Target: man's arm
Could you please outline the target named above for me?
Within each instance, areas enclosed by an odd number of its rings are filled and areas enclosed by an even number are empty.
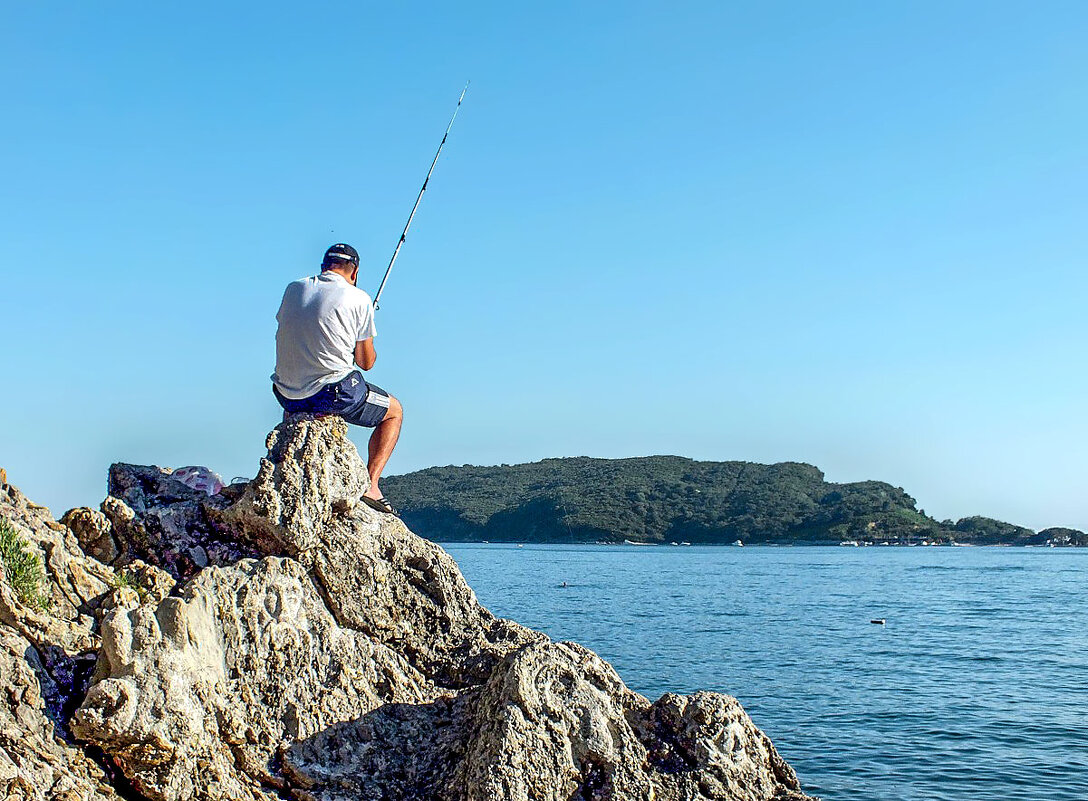
[[[377,357],[372,337],[365,340],[356,342],[354,356],[354,363],[366,372],[374,366]]]

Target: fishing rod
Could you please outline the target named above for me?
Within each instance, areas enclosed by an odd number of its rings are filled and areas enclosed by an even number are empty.
[[[428,183],[456,117],[470,82],[467,82],[459,97],[456,108],[446,129],[434,158],[415,202],[380,285],[374,297],[373,306],[376,311],[379,307],[380,297],[402,246],[405,241],[407,233],[426,190]]]

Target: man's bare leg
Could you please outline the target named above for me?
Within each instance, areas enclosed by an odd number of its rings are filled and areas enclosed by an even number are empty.
[[[365,495],[374,499],[379,499],[383,497],[379,487],[380,476],[390,457],[398,440],[403,420],[403,410],[399,401],[391,395],[387,414],[380,424],[374,428],[368,444],[368,463],[367,467],[371,484]]]

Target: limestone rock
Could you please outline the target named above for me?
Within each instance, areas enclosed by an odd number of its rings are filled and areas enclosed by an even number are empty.
[[[7,484],[5,475],[0,490],[0,516],[13,528],[26,548],[37,553],[43,567],[42,594],[46,600],[45,609],[24,605],[9,585],[0,568],[0,689],[0,798],[102,801],[117,798],[99,768],[70,741],[66,727],[67,717],[79,702],[93,666],[98,642],[94,615],[113,584],[112,570],[83,554],[73,533],[52,518],[46,508],[29,501],[16,487]]]
[[[268,457],[261,460],[257,476],[246,488],[241,498],[221,517],[226,523],[235,525],[268,553],[281,552],[293,556],[322,545],[325,527],[337,517],[360,505],[359,498],[370,486],[368,474],[356,448],[347,435],[347,423],[337,416],[315,419],[307,415],[295,415],[272,431],[267,438]]]
[[[174,578],[168,572],[137,559],[117,569],[119,585],[132,587],[136,592],[138,598],[145,602],[157,603],[170,594],[176,585]]]
[[[645,752],[626,717],[649,703],[626,688],[610,666],[590,651],[572,644],[549,643],[523,649],[511,655],[485,686],[475,717],[473,739],[460,772],[468,801],[500,798],[510,801],[601,797],[645,801],[653,799],[654,784],[650,773],[644,769]]]
[[[171,471],[160,467],[116,463],[109,470],[109,494],[100,507],[108,522],[120,552],[115,562],[124,563],[139,559],[163,569],[176,578],[188,578],[207,565],[226,565],[258,554],[251,548],[247,548],[237,537],[226,533],[212,520],[211,515],[232,502],[227,491],[211,497],[171,477]]]
[[[0,623],[8,626],[33,645],[50,680],[44,688],[47,705],[58,718],[70,699],[80,694],[93,665],[98,644],[95,616],[97,610],[112,588],[116,577],[111,569],[83,553],[76,538],[68,528],[53,519],[46,508],[31,502],[14,486],[5,484],[0,491],[0,514],[14,529],[24,544],[39,555],[44,571],[43,593],[48,608],[41,609],[24,605],[5,581],[0,583]]]
[[[485,686],[475,713],[474,728],[457,783],[466,788],[464,801],[590,798],[671,801],[686,799],[730,799],[734,801],[764,801],[768,799],[804,799],[798,780],[767,739],[753,724],[734,698],[703,692],[690,698],[669,694],[654,704],[628,689],[610,665],[588,650],[573,643],[547,643],[524,648],[512,653]],[[681,755],[680,761],[660,757],[662,753]]]
[[[346,423],[336,416],[320,419],[292,418],[268,437],[269,452],[256,477],[239,501],[216,515],[217,519],[250,537],[265,553],[293,555],[312,568],[337,619],[398,651],[425,675],[444,687],[459,688],[484,681],[497,661],[514,647],[544,637],[510,621],[500,620],[480,605],[452,558],[441,547],[410,532],[399,519],[353,502],[369,486],[365,466],[346,434]]]
[[[113,535],[111,523],[102,512],[84,507],[70,510],[59,521],[69,527],[76,536],[83,551],[104,563],[111,563],[120,555],[120,549]]]
[[[108,784],[102,770],[77,748],[67,743],[46,702],[46,696],[58,694],[32,644],[8,626],[0,624],[0,675],[4,679],[0,691],[0,798],[40,801],[115,801],[118,797]]]
[[[0,611],[0,620],[16,627],[32,640],[43,642],[47,640],[68,650],[86,650],[94,645],[90,634],[93,623],[93,610],[108,591],[113,581],[113,570],[82,552],[76,537],[68,528],[53,519],[46,508],[31,502],[14,486],[6,484],[0,494],[0,514],[16,531],[24,542],[39,555],[44,569],[45,579],[44,590],[49,608],[47,613],[35,614],[26,609]],[[23,619],[22,625],[15,625],[14,613]],[[43,632],[40,641],[33,634],[34,630]],[[43,629],[50,627],[54,630],[46,634]]]
[[[777,752],[769,739],[757,728],[735,698],[717,693],[702,691],[689,696],[668,693],[639,715],[635,727],[648,752],[648,762],[660,773],[662,790],[658,798],[771,798],[781,801],[805,799],[795,772]]]
[[[141,794],[155,801],[295,798],[302,800],[526,801],[540,799],[783,801],[804,798],[794,774],[733,698],[714,694],[667,695],[654,704],[628,689],[610,666],[590,651],[497,618],[481,606],[452,559],[440,546],[416,536],[398,519],[355,502],[368,485],[364,466],[340,419],[295,417],[278,427],[268,438],[269,451],[253,481],[209,498],[170,478],[169,470],[128,465],[111,467],[110,496],[101,506],[120,551],[115,564],[131,570],[138,556],[169,571],[181,583],[141,593],[125,578],[102,604],[102,645],[92,685],[71,724],[72,732],[110,754]]]
[[[387,704],[355,720],[340,723],[291,746],[284,755],[283,769],[297,797],[310,801],[436,801],[464,797],[457,773],[467,746],[472,714],[479,697],[479,687],[456,693],[441,695],[432,702],[420,704]]]
[[[73,732],[112,755],[142,794],[153,800],[274,798],[285,782],[273,769],[283,748],[333,725],[356,718],[386,703],[421,703],[434,694],[424,678],[395,653],[355,631],[339,627],[303,566],[291,559],[268,557],[262,560],[243,560],[230,567],[205,569],[187,585],[181,597],[169,596],[158,604],[120,606],[103,621],[103,646],[94,684],[72,723]]]
[[[493,615],[480,604],[452,559],[440,546],[410,533],[399,519],[359,506],[352,517],[334,520],[326,529],[324,547],[300,555],[300,559],[311,567],[340,623],[358,629],[402,654],[421,672],[440,686],[455,689],[478,684],[487,678],[498,661],[512,649],[529,642],[545,640],[544,635]]]
[[[689,698],[668,694],[655,704],[626,688],[613,669],[596,655],[573,643],[532,643],[510,654],[485,685],[425,704],[384,706],[356,720],[339,724],[291,747],[284,758],[284,772],[315,801],[430,799],[437,801],[564,801],[571,799],[614,799],[618,801],[695,801],[702,798],[735,801],[804,801],[797,778],[733,698],[704,692]]]

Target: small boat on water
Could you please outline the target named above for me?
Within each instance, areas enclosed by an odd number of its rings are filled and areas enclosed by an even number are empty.
[[[739,538],[732,543],[732,545],[739,547],[743,547],[744,543]]]
[[[839,547],[859,547],[859,542],[852,540],[846,540],[848,541],[843,541],[839,543]]]

